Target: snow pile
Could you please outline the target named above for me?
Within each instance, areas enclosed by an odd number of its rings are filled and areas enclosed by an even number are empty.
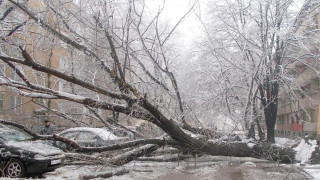
[[[313,151],[315,151],[316,146],[317,148],[317,144],[316,140],[308,140],[308,142],[307,142],[303,139],[302,139],[299,145],[295,148],[294,149],[296,152],[295,159],[301,161],[302,165],[303,164],[307,162],[308,162],[311,156]]]

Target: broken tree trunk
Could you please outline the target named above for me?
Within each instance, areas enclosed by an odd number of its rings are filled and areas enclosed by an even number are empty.
[[[225,156],[247,157],[264,158],[269,160],[278,161],[284,163],[290,163],[294,162],[295,152],[292,148],[284,148],[275,146],[269,143],[260,143],[254,144],[249,147],[247,143],[239,142],[240,143],[232,142],[233,143],[225,142],[213,142],[202,139],[193,138],[182,131],[177,124],[175,124],[171,119],[162,123],[160,127],[164,130],[175,140],[179,143],[178,146],[190,149],[191,154],[201,154],[203,153],[216,156],[220,155]]]

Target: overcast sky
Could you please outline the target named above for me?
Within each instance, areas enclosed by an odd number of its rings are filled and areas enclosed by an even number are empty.
[[[203,4],[199,5],[199,3],[197,3],[195,7],[193,12],[190,13],[178,27],[176,30],[180,32],[182,37],[185,41],[187,43],[200,34],[201,30],[201,24],[198,19],[197,14],[201,13],[200,9],[203,9]],[[162,16],[162,20],[167,20],[171,26],[174,26],[180,19],[184,14],[188,12],[192,5],[195,0],[168,0],[166,1],[165,2],[165,7]],[[156,11],[162,6],[164,1],[160,0],[147,0],[147,6],[152,9]]]

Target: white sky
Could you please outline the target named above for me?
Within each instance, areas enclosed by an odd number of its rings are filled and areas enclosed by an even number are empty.
[[[169,25],[173,27],[180,19],[185,13],[187,13],[190,8],[195,0],[166,0],[165,3],[165,7],[162,15],[161,15],[163,20],[167,20],[169,23]],[[197,37],[201,32],[201,24],[198,19],[196,15],[196,13],[200,13],[200,7],[198,3],[194,8],[194,12],[191,12],[178,27],[176,30],[180,33],[186,43],[190,42],[193,38]],[[147,0],[146,3],[148,7],[155,11],[156,11],[162,6],[164,1],[160,0]],[[203,8],[203,5],[201,5],[201,8]]]

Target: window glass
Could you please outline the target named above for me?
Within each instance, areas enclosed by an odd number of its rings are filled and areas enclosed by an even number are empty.
[[[60,135],[63,137],[71,140],[75,140],[77,135],[78,135],[78,132],[67,132]]]
[[[17,113],[21,113],[22,111],[22,100],[21,96],[17,96],[16,99],[16,111]]]
[[[3,114],[3,104],[4,100],[3,99],[4,95],[2,94],[0,94],[0,114]]]
[[[80,132],[76,139],[76,140],[83,141],[87,141],[94,140],[95,136],[96,135],[90,132],[84,131],[83,131],[81,132]]]
[[[9,141],[22,141],[27,140],[32,138],[32,136],[26,134],[18,131],[5,130],[1,132],[0,133],[0,137],[3,141],[3,139]]]
[[[0,75],[6,76],[5,71],[5,64],[4,63],[0,63]]]
[[[313,109],[311,110],[310,111],[311,122],[317,122],[317,111]]]
[[[9,105],[10,111],[14,111],[13,110],[15,106],[15,100],[14,96],[10,96],[10,107]]]

